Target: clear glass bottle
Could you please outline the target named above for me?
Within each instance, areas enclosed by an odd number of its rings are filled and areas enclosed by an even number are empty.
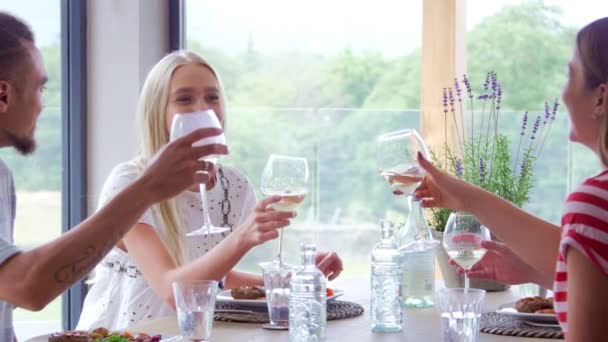
[[[414,308],[424,308],[434,306],[435,270],[435,251],[440,242],[433,238],[425,219],[423,209],[419,201],[415,200],[410,196],[411,206],[410,204],[411,211],[405,225],[403,226],[399,235],[399,250],[401,254],[403,267],[402,298],[402,302],[405,307]]]
[[[394,238],[394,225],[391,221],[380,220],[381,234],[382,241],[376,245],[371,254],[371,307],[370,307],[372,326],[372,331],[377,332],[396,332],[401,331],[402,327],[403,315],[401,305],[402,270],[401,257],[397,244]]]
[[[318,270],[315,264],[315,259],[317,250],[315,244],[303,244],[301,247],[301,254],[302,266],[292,277],[290,287],[289,310],[289,341],[294,342],[300,342],[325,341],[326,319],[326,281],[322,272]]]

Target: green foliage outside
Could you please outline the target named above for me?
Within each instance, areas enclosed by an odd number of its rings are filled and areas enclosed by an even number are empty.
[[[400,57],[386,57],[379,51],[357,51],[347,48],[331,56],[295,51],[285,51],[269,55],[257,50],[253,37],[240,54],[227,54],[218,48],[190,38],[188,47],[200,53],[218,69],[226,88],[228,117],[227,132],[232,155],[222,161],[234,165],[245,172],[257,187],[261,170],[269,153],[287,153],[308,156],[313,172],[313,188],[305,206],[301,208],[296,230],[322,238],[320,244],[350,255],[352,250],[363,251],[352,257],[367,261],[367,253],[378,238],[376,221],[387,216],[404,221],[405,201],[394,197],[375,173],[375,137],[382,132],[408,127],[419,127],[420,65],[420,48]],[[468,75],[477,94],[488,70],[500,75],[504,94],[502,120],[499,129],[508,137],[517,137],[523,111],[529,109],[531,118],[542,112],[544,103],[560,96],[577,28],[563,26],[560,21],[561,11],[536,0],[507,7],[481,22],[467,34]],[[45,48],[43,52],[50,78],[46,93],[47,108],[43,112],[37,128],[38,152],[24,159],[11,150],[0,151],[0,156],[14,171],[19,191],[61,191],[61,142],[60,49],[57,45]],[[545,144],[543,155],[536,161],[534,187],[525,209],[554,222],[559,221],[563,198],[571,184],[599,169],[594,156],[566,143],[568,134],[566,114],[560,110]],[[251,260],[263,259],[272,254],[266,250]],[[437,85],[437,102],[441,103],[441,85]],[[285,238],[299,242],[296,233]],[[476,114],[481,108],[470,108]]]
[[[376,221],[387,216],[404,221],[405,201],[394,198],[375,173],[375,137],[380,133],[406,127],[419,127],[418,116],[420,85],[420,49],[398,58],[389,58],[376,51],[356,52],[348,48],[333,56],[323,56],[294,51],[268,55],[256,50],[255,43],[251,38],[244,54],[224,54],[221,49],[190,39],[188,47],[200,53],[219,69],[226,86],[229,122],[229,133],[232,155],[224,161],[238,166],[257,184],[260,171],[269,153],[287,153],[304,155],[311,158],[315,176],[313,193],[305,208],[301,208],[299,221],[310,222],[299,235],[290,231],[285,236],[299,242],[306,231],[316,230],[321,237],[317,242],[322,244],[332,240],[331,248],[343,252],[350,258],[367,262],[367,253],[377,240]],[[531,1],[518,5],[508,6],[493,16],[484,19],[467,35],[468,75],[475,93],[479,94],[487,72],[493,71],[500,76],[504,94],[499,131],[513,141],[518,137],[524,110],[529,111],[530,120],[543,113],[544,102],[560,97],[577,28],[563,26],[559,20],[562,15],[559,8],[545,5],[542,1]],[[524,208],[552,222],[559,222],[563,200],[569,188],[599,168],[593,155],[567,143],[568,121],[562,106],[544,143],[543,152],[534,164],[534,187]],[[253,270],[255,262],[268,258],[273,252],[254,252],[248,265]],[[482,108],[470,107],[478,121]],[[441,84],[437,86],[437,102],[441,102]],[[509,155],[514,155],[515,144],[511,142]],[[507,154],[507,144],[501,144],[503,154]]]
[[[293,51],[268,55],[256,50],[253,38],[240,54],[230,55],[213,46],[191,39],[188,47],[199,52],[219,70],[226,88],[228,108],[228,136],[232,156],[223,161],[237,166],[246,173],[257,187],[261,170],[269,153],[289,153],[308,156],[313,176],[313,191],[299,211],[299,217],[284,234],[286,258],[290,263],[298,262],[296,252],[299,243],[308,240],[317,242],[320,249],[337,251],[345,260],[345,275],[369,273],[368,253],[379,238],[376,221],[384,216],[404,221],[405,201],[394,197],[376,174],[374,138],[381,133],[400,128],[419,126],[420,67],[420,48],[398,58],[388,58],[378,51],[355,51],[347,48],[331,57]],[[567,62],[570,57],[577,28],[564,26],[560,22],[561,11],[536,0],[508,7],[482,21],[467,34],[468,75],[478,95],[487,71],[494,71],[500,76],[504,94],[499,130],[512,139],[517,136],[524,109],[533,117],[543,112],[543,103],[558,97],[566,78]],[[13,169],[19,196],[18,203],[17,240],[28,244],[45,242],[59,233],[60,218],[57,192],[61,191],[61,71],[60,48],[59,44],[42,49],[49,79],[45,96],[46,105],[37,126],[38,152],[25,158],[8,149],[0,149],[0,157]],[[534,188],[525,209],[555,223],[559,222],[563,200],[570,186],[599,169],[597,158],[580,146],[567,144],[568,121],[562,106],[541,154],[535,164]],[[257,262],[270,260],[274,256],[276,245],[272,242],[252,251],[239,267],[258,272]],[[15,319],[56,320],[60,315],[59,299],[39,314],[16,310]],[[437,85],[437,102],[441,103],[441,85]],[[472,107],[476,121],[482,108]],[[40,190],[56,194],[39,196]]]

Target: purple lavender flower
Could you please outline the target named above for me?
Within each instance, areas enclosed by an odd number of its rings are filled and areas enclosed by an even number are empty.
[[[534,123],[532,130],[531,140],[534,140],[535,138],[535,134],[537,133],[539,126],[541,118],[541,116],[537,116],[537,117]]]
[[[457,78],[454,78],[454,88],[459,102],[461,102],[461,92],[462,92]]]
[[[528,160],[524,160],[521,165],[520,170],[520,177],[523,177],[525,175],[528,164]]]
[[[454,112],[454,98],[452,90],[452,88],[448,88],[448,98],[449,96],[450,107],[453,114]]]
[[[486,93],[488,92],[488,88],[490,84],[491,72],[488,72],[486,76],[486,78],[483,84],[484,93]]]
[[[464,172],[464,168],[462,162],[460,160],[456,160],[456,166],[455,164],[456,171],[456,175],[461,178]]]
[[[500,108],[501,101],[502,97],[502,91],[501,86],[499,82],[496,83],[497,88],[496,91],[497,101],[497,105],[496,109],[499,110]]]
[[[486,169],[485,163],[483,158],[480,158],[479,170],[480,172],[480,180],[482,183],[485,179]]]
[[[492,91],[492,97],[490,98],[495,98],[497,94],[497,90],[498,84],[495,72],[490,72],[490,79]]]
[[[444,114],[447,114],[448,111],[447,106],[448,100],[447,93],[447,89],[445,88],[443,88],[443,98]]]
[[[523,116],[522,122],[522,126],[521,130],[520,135],[523,136],[525,135],[525,131],[527,126],[528,116],[528,112],[526,111]]]
[[[548,102],[545,102],[545,115],[543,119],[543,124],[547,124],[547,123],[551,116],[551,112],[550,111]]]
[[[463,82],[465,85],[466,90],[470,99],[473,99],[473,95],[472,93],[471,86],[467,77],[465,73],[463,76]]]
[[[478,99],[482,100],[486,100],[490,98],[492,98],[489,93],[489,87],[493,84],[492,82],[493,76],[493,72],[488,72],[486,76],[486,78],[483,84],[483,94],[479,95]]]
[[[551,120],[555,120],[557,111],[559,104],[558,99],[555,99],[552,111],[552,115]]]

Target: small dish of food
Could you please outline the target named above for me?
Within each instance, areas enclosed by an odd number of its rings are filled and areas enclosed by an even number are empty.
[[[219,293],[215,299],[219,302],[226,302],[244,306],[257,307],[265,307],[267,304],[265,291],[263,287],[257,286],[241,286],[243,287],[234,288],[230,290],[226,290]],[[343,295],[344,291],[342,290],[327,288],[326,292],[328,301],[333,300]]]
[[[115,332],[111,332],[105,328],[101,327],[90,331],[81,331],[75,330],[42,335],[28,339],[26,342],[162,342],[164,338],[170,338],[173,336],[162,336],[159,334],[133,333],[125,331]]]
[[[528,322],[536,323],[557,324],[557,318],[553,306],[553,298],[546,298],[536,296],[538,297],[524,297],[515,302],[507,303],[499,306],[496,312],[503,314],[513,316]]]

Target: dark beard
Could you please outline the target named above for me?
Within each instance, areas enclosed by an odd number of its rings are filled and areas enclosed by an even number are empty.
[[[25,136],[18,136],[11,133],[4,131],[9,141],[9,144],[15,148],[20,154],[24,155],[28,155],[35,151],[36,147],[36,142],[33,137]]]

